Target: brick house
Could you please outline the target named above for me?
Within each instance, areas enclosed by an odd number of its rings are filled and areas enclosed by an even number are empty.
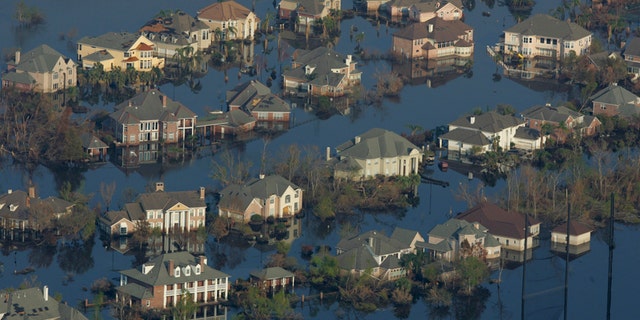
[[[158,57],[169,58],[173,58],[179,49],[189,46],[193,48],[193,52],[203,51],[210,47],[212,42],[209,26],[203,22],[194,18],[185,12],[179,11],[170,13],[167,17],[157,17],[149,21],[140,28],[139,32],[154,43],[154,52]]]
[[[254,40],[255,33],[258,28],[260,20],[252,11],[235,1],[228,1],[216,2],[197,11],[197,19],[205,23],[214,36],[213,41],[221,41],[238,39],[242,40],[247,39]]]
[[[128,235],[135,232],[140,222],[147,222],[151,228],[157,228],[166,233],[177,229],[187,231],[194,231],[201,227],[205,227],[206,219],[205,187],[195,191],[187,191],[165,192],[163,183],[157,182],[155,192],[140,194],[134,202],[125,204],[123,210],[110,211],[99,217],[99,228],[108,235]]]
[[[2,88],[14,87],[20,90],[28,91],[32,90],[44,93],[50,93],[77,86],[76,64],[73,60],[67,57],[45,44],[43,44],[24,54],[19,51],[16,51],[14,60],[7,63],[7,72],[2,74]]]
[[[6,194],[0,195],[0,227],[4,230],[42,230],[41,224],[47,224],[48,222],[38,221],[44,218],[51,220],[59,218],[72,212],[74,204],[59,198],[53,196],[43,199],[39,198],[36,194],[35,187],[29,187],[27,192],[20,190],[15,190],[9,189]]]
[[[504,37],[498,45],[500,50],[506,58],[513,54],[521,54],[524,58],[528,59],[536,57],[544,57],[556,60],[569,56],[572,51],[578,56],[589,53],[589,49],[591,44],[592,33],[575,23],[566,21],[559,20],[547,14],[536,14],[504,31]]]
[[[400,55],[410,59],[434,59],[448,57],[471,57],[474,51],[473,28],[459,20],[446,20],[436,17],[427,21],[418,23],[414,23],[398,31],[393,34],[393,40],[392,50],[396,55]]]
[[[111,71],[118,66],[123,71],[129,68],[133,68],[138,71],[149,72],[155,67],[164,68],[164,58],[158,58],[154,43],[143,35],[124,32],[119,33],[111,32],[95,37],[84,37],[79,40],[77,44],[77,57],[83,68],[88,69],[92,68],[99,62],[103,67],[104,71]]]
[[[311,51],[298,49],[294,52],[292,62],[291,69],[283,72],[283,81],[285,90],[291,93],[301,91],[314,96],[329,96],[334,97],[343,95],[352,87],[359,84],[361,79],[361,72],[356,69],[356,63],[349,54],[345,56],[325,47],[319,47]]]
[[[592,102],[593,115],[602,115],[610,117],[617,116],[628,117],[635,115],[640,114],[640,97],[639,97],[623,87],[619,86],[616,84],[612,84],[607,87],[597,92],[590,97],[589,98]]]
[[[195,257],[189,253],[183,251],[163,254],[136,268],[120,271],[120,283],[117,289],[117,300],[127,299],[129,303],[136,304],[148,309],[165,309],[176,305],[183,295],[183,291],[188,291],[196,304],[212,303],[222,300],[227,300],[229,287],[229,275],[208,266],[206,256]]]
[[[137,145],[149,142],[155,142],[176,143],[195,133],[196,114],[184,105],[171,99],[156,89],[140,93],[115,107],[116,111],[109,115],[117,145]]]
[[[229,111],[234,110],[241,110],[249,114],[258,121],[258,127],[261,123],[268,122],[284,122],[288,123],[290,120],[290,105],[279,97],[273,94],[269,88],[258,81],[254,80],[240,84],[233,89],[226,92],[226,94]]]
[[[379,128],[374,128],[351,139],[336,147],[337,154],[337,158],[333,160],[327,159],[334,162],[334,176],[340,178],[350,178],[356,180],[363,178],[372,178],[378,175],[391,176],[408,176],[413,174],[417,174],[421,163],[423,154],[422,150],[409,141],[405,138],[393,132]]]
[[[597,132],[597,128],[602,124],[599,120],[592,116],[588,116],[572,110],[563,106],[557,107],[553,107],[549,104],[543,105],[533,106],[523,111],[521,115],[527,127],[533,129],[543,132],[543,126],[550,125],[552,129],[551,136],[556,140],[561,141],[565,141],[568,135],[576,132],[582,136],[594,136]]]
[[[257,214],[261,216],[265,219],[269,217],[280,218],[288,218],[293,216],[302,210],[302,204],[303,190],[299,187],[279,175],[262,176],[258,179],[254,179],[243,185],[233,184],[226,187],[220,193],[220,200],[218,206],[220,216],[224,216],[239,222],[249,222],[252,215]]]
[[[227,112],[217,111],[211,112],[203,118],[198,120],[197,129],[205,136],[211,137],[214,135],[221,139],[223,139],[228,136],[233,137],[253,131],[257,124],[257,120],[251,115],[239,109],[235,109]]]

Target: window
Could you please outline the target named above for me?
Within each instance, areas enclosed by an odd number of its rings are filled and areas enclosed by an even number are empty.
[[[270,204],[274,204],[275,200],[274,197],[271,197],[270,200]]]
[[[201,273],[201,267],[200,265],[196,265],[195,270],[195,274],[198,275]],[[199,286],[202,286],[202,281],[199,281]]]
[[[146,300],[146,306],[149,307],[150,305],[150,300]]]
[[[290,203],[291,197],[290,195],[286,195],[285,199],[285,203],[287,204]]]
[[[545,38],[540,38],[540,44],[544,44],[545,42]]]
[[[53,79],[56,80],[58,79],[58,72],[54,72],[53,75]]]
[[[295,194],[295,198],[298,198],[299,196],[299,192],[301,191],[297,190],[296,190]]]
[[[174,276],[176,277],[180,277],[180,268],[178,267],[176,267],[174,271]],[[180,289],[180,284],[178,284],[178,289]]]
[[[185,276],[190,276],[190,275],[191,271],[190,273],[191,268],[190,267],[186,267],[184,272]]]

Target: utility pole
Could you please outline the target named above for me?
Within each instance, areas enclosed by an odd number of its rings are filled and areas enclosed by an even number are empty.
[[[526,276],[526,263],[527,257],[528,235],[528,216],[525,212],[524,216],[525,220],[524,233],[525,238],[524,243],[524,252],[523,267],[522,282],[521,305],[521,320],[525,320],[525,298]]]
[[[565,245],[566,253],[565,278],[564,295],[564,320],[568,320],[568,286],[569,264],[570,255],[569,253],[570,231],[570,222],[571,224],[570,215],[570,205],[568,205],[567,210],[567,216],[566,239],[566,247]]]
[[[611,319],[611,300],[612,282],[613,260],[613,250],[615,249],[614,234],[614,194],[611,192],[610,216],[609,223],[609,252],[608,275],[608,280],[607,303],[607,312],[606,319],[609,320]]]

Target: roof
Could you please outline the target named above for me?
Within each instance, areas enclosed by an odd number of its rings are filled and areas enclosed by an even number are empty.
[[[628,41],[624,49],[623,54],[624,55],[636,56],[640,56],[640,38],[636,37],[634,37]]]
[[[540,133],[541,132],[536,129],[525,127],[520,127],[516,129],[516,133],[514,135],[515,138],[530,140],[536,140],[540,139]]]
[[[216,2],[208,6],[203,8],[198,11],[197,15],[199,19],[206,19],[216,21],[244,20],[252,13],[249,9],[234,1],[224,1],[222,2]]]
[[[572,41],[582,39],[591,35],[592,33],[575,23],[557,19],[547,14],[537,14],[505,30],[508,32],[526,35],[550,37]]]
[[[403,3],[408,4],[414,2],[413,6],[421,12],[436,12],[440,8],[449,3],[455,6],[460,9],[463,9],[463,4],[461,0],[448,0],[450,1],[444,0],[420,0],[416,2],[415,0],[409,1]]]
[[[201,269],[200,274],[196,274],[196,267],[200,262],[191,254],[184,251],[163,254],[150,260],[150,261],[137,268],[129,269],[120,271],[120,273],[132,279],[134,279],[144,287],[197,281],[201,281],[213,279],[228,278],[230,276],[205,264]],[[172,261],[175,268],[181,267],[180,277],[174,277],[173,270],[169,274],[169,266]],[[124,290],[136,290],[136,292],[141,292],[140,288],[129,288]],[[149,268],[148,272],[142,273],[144,268]],[[186,275],[186,269],[189,269],[189,275]]]
[[[104,50],[100,50],[83,57],[83,60],[87,61],[86,60],[98,62],[114,59],[113,55],[111,55],[108,51]]]
[[[353,248],[341,254],[336,257],[338,264],[341,269],[350,270],[365,270],[373,268],[378,267],[378,263],[374,258],[370,248],[363,246]]]
[[[157,89],[153,89],[138,94],[130,99],[123,102],[115,107],[116,111],[110,114],[110,117],[123,124],[136,124],[142,121],[158,120],[167,121],[176,121],[179,119],[196,117],[196,114],[184,105],[171,99]],[[166,105],[163,105],[164,98],[166,101]]]
[[[405,138],[393,132],[379,128],[373,128],[351,140],[343,143],[336,148],[340,157],[352,157],[358,159],[375,159],[386,158],[409,155],[414,150],[420,151],[419,148]],[[359,138],[360,141],[356,143]]]
[[[393,36],[411,40],[420,39],[430,39],[436,42],[442,42],[457,41],[469,31],[474,29],[460,20],[444,20],[438,17],[435,17],[425,22],[414,23],[406,27],[395,32]],[[433,26],[432,32],[429,32],[429,25]]]
[[[395,227],[391,236],[391,238],[395,239],[401,243],[407,246],[407,247],[411,245],[413,240],[417,237],[418,235],[421,239],[422,237],[418,231],[396,227]]]
[[[41,288],[27,288],[29,289],[16,290],[12,292],[6,291],[1,293],[5,298],[0,300],[0,315],[4,314],[4,319],[18,319],[41,320],[57,319],[64,320],[86,320],[87,318],[79,311],[70,307],[64,303],[59,302],[47,294],[46,299]]]
[[[460,127],[479,130],[484,132],[497,133],[505,129],[514,127],[523,124],[523,120],[510,115],[502,115],[492,111],[477,115],[464,116],[455,120],[448,125]]]
[[[607,87],[599,91],[592,95],[589,99],[595,102],[607,104],[622,105],[627,103],[632,104],[640,103],[640,99],[639,97],[623,87],[615,84],[612,84]]]
[[[404,244],[396,239],[388,237],[384,233],[376,231],[369,231],[348,239],[341,239],[335,247],[345,252],[355,248],[364,246],[369,248],[373,254],[377,256],[397,253],[405,249],[409,249],[410,248],[408,244]]]
[[[254,199],[265,200],[274,195],[281,197],[287,189],[290,188],[297,190],[300,188],[286,179],[279,175],[272,175],[259,179],[254,179],[243,185],[233,184],[226,187],[220,193],[221,198],[219,204],[220,208],[229,208],[244,211],[247,207]]]
[[[259,81],[251,80],[235,87],[234,89],[227,91],[227,101],[229,105],[239,106],[244,108],[248,111],[267,112],[290,112],[290,105],[282,99],[271,93],[270,89]]]
[[[483,146],[490,145],[491,141],[481,132],[476,130],[471,130],[463,128],[456,128],[440,136],[440,139],[455,141],[458,141],[467,144],[479,146]]]
[[[20,55],[20,59],[16,69],[28,72],[39,73],[54,72],[54,68],[61,58],[66,64],[70,59],[63,55],[46,44],[42,44],[28,52]]]
[[[52,214],[64,214],[68,208],[72,207],[73,204],[62,199],[51,197],[45,199],[35,198],[30,198],[27,192],[20,190],[15,190],[10,193],[6,193],[0,196],[0,216],[9,219],[26,220],[31,216],[31,207],[38,205],[42,205],[52,210]]]
[[[457,215],[455,218],[471,222],[478,222],[487,228],[489,233],[495,236],[503,237],[507,237],[515,239],[524,239],[525,235],[525,219],[523,214],[512,211],[508,212],[494,204],[487,202],[483,202],[468,210]],[[541,223],[536,219],[529,216],[528,221],[530,226]]]
[[[525,110],[521,113],[524,118],[526,118],[544,121],[559,123],[568,121],[571,118],[576,119],[582,116],[580,113],[567,108],[562,106],[560,107],[553,107],[549,105],[536,105],[538,106],[533,106]]]
[[[90,149],[97,149],[108,148],[107,144],[91,133],[83,133],[81,136],[82,144],[83,148]]]
[[[429,230],[429,237],[433,236],[444,239],[454,238],[458,239],[457,234],[466,235],[476,235],[476,237],[484,237],[486,234],[487,228],[480,224],[477,226],[475,226],[471,223],[464,220],[456,219],[450,219],[444,223],[436,225],[430,232]]]
[[[126,51],[132,48],[131,47],[142,35],[126,32],[110,32],[99,36],[91,37],[82,37],[77,43],[121,51]]]
[[[298,0],[298,8],[297,10],[299,14],[303,14],[312,15],[314,16],[319,15],[323,12],[325,7],[324,3],[326,3],[324,1],[312,0]]]
[[[199,208],[206,207],[205,200],[200,197],[200,192],[195,190],[191,191],[179,191],[171,192],[159,191],[140,194],[134,203],[139,204],[143,211],[154,210],[161,210],[165,211],[179,203],[180,203],[190,208]]]
[[[32,85],[36,83],[36,80],[30,74],[26,72],[21,72],[11,71],[6,73],[2,74],[2,79],[6,81],[9,81],[14,83],[18,83]]]
[[[569,234],[575,236],[576,236],[592,232],[594,229],[582,223],[574,221],[570,222]],[[552,232],[566,235],[567,233],[567,224],[566,222],[556,227],[552,230]]]
[[[287,278],[295,277],[293,273],[287,270],[280,267],[269,267],[271,268],[266,268],[259,271],[255,271],[250,273],[251,276],[257,278],[261,280],[267,280]]]
[[[306,67],[314,68],[311,74],[316,76],[307,82],[313,85],[320,86],[325,85],[336,86],[345,78],[345,74],[331,71],[336,69],[347,68],[348,64],[346,63],[347,57],[327,47],[319,47],[310,51],[301,49],[297,49],[294,53],[294,62],[298,67],[286,71],[282,74],[287,77],[291,77],[299,79],[307,79]],[[356,73],[355,69],[351,74]]]
[[[388,269],[396,269],[401,267],[400,264],[400,260],[394,255],[390,255],[389,257],[388,255],[380,265],[381,268]]]

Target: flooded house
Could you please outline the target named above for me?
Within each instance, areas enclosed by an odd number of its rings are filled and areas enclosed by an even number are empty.
[[[497,239],[489,233],[488,229],[477,222],[472,223],[459,219],[451,219],[443,223],[437,225],[429,231],[427,241],[419,244],[432,258],[451,262],[464,257],[472,256],[484,259],[490,259],[499,258],[501,253],[501,246]]]
[[[7,61],[7,71],[2,74],[2,87],[5,88],[13,87],[25,91],[33,91],[45,93],[51,93],[77,86],[77,74],[76,70],[77,64],[71,59],[63,55],[46,44],[42,44],[31,50],[23,54],[20,50],[16,51],[13,61]]]
[[[207,49],[212,45],[212,37],[209,26],[203,22],[182,11],[178,10],[170,13],[164,16],[158,16],[148,22],[139,29],[139,33],[143,35],[154,43],[154,50],[158,57],[169,58],[173,58],[182,50],[186,47],[191,47],[192,54]]]
[[[126,32],[111,32],[96,36],[86,36],[77,41],[77,58],[83,69],[90,69],[94,67],[99,63],[106,72],[119,68],[123,71],[130,67],[137,71],[148,72],[155,67],[163,69],[165,64],[165,58],[158,57],[154,43],[144,35]]]
[[[472,57],[474,52],[473,28],[460,20],[445,20],[439,17],[435,17],[423,22],[413,23],[406,27],[395,32],[392,37],[393,44],[392,49],[393,53],[399,56],[409,59],[440,59],[450,57]]]
[[[197,19],[208,26],[211,34],[213,34],[213,41],[240,40],[248,39],[253,40],[258,29],[260,20],[252,11],[235,1],[229,1],[215,2],[197,11]]]

